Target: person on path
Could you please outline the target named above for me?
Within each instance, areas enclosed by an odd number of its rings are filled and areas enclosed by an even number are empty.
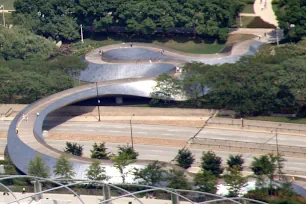
[[[25,188],[22,189],[22,194],[25,194],[26,192]]]
[[[37,112],[37,118],[39,116],[39,112]]]
[[[25,120],[25,114],[22,115],[22,120]]]
[[[18,126],[17,128],[16,126],[16,134],[18,134],[19,130]]]
[[[29,117],[27,113],[26,116],[26,121],[28,121]]]
[[[133,45],[132,41],[130,44],[130,47],[134,46]]]

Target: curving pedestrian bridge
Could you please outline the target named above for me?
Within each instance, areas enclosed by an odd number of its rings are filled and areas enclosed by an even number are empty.
[[[43,136],[42,128],[43,122],[48,114],[62,107],[87,99],[93,98],[97,96],[107,96],[120,95],[146,97],[151,97],[151,93],[152,89],[155,85],[154,77],[164,73],[168,73],[175,72],[175,67],[184,64],[182,63],[195,61],[210,64],[232,63],[237,61],[241,56],[254,54],[262,43],[255,40],[248,40],[237,44],[232,47],[231,51],[224,53],[208,55],[204,55],[188,54],[149,44],[138,43],[128,44],[121,44],[106,46],[92,51],[85,55],[85,59],[88,63],[88,68],[80,73],[79,80],[90,82],[98,82],[88,84],[63,91],[41,99],[31,104],[19,113],[12,122],[8,131],[8,151],[11,160],[19,170],[27,174],[29,161],[34,159],[36,155],[40,155],[48,166],[52,169],[58,159],[64,152],[53,148],[46,143]],[[91,162],[91,159],[71,155],[70,160],[76,173],[76,178],[81,179],[85,178],[85,171]],[[146,165],[149,161],[137,161],[136,165]],[[28,114],[29,117],[28,121],[22,120],[22,114]],[[103,164],[107,165],[112,162],[104,160]],[[99,50],[103,50],[103,56],[99,55]],[[18,126],[19,134],[15,133]],[[164,49],[164,53],[160,53],[161,49]],[[39,116],[36,115],[38,111]]]

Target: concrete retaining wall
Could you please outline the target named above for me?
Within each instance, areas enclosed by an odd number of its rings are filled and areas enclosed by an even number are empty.
[[[208,126],[224,127],[237,128],[247,130],[249,129],[263,131],[273,131],[275,132],[277,128],[279,132],[289,133],[306,134],[306,125],[302,124],[282,123],[265,121],[249,120],[242,119],[221,118],[213,118],[208,122]]]
[[[127,107],[119,107],[113,106],[115,107],[107,106],[109,107],[101,106],[100,109],[100,114],[106,116],[117,116],[115,115],[124,116],[130,116],[134,114],[137,116],[199,116],[197,117],[205,116],[209,116],[215,112],[215,110],[209,109],[192,109],[170,108],[159,108]],[[85,114],[98,115],[98,110],[96,106],[66,106],[55,111],[48,115],[52,116],[61,115],[75,116]]]

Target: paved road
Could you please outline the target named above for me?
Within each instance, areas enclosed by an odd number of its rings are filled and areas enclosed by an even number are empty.
[[[130,136],[130,125],[123,123],[106,123],[92,122],[88,123],[84,122],[67,122],[54,127],[55,126],[51,124],[45,125],[45,129],[51,132],[62,133],[66,133],[95,134],[101,134],[119,136]],[[152,137],[157,138],[180,139],[188,139],[194,135],[200,128],[186,127],[167,126],[157,125],[150,125],[132,124],[133,136],[136,137]],[[225,130],[211,129],[206,128],[200,132],[197,138],[207,138],[224,140],[239,141],[247,142],[266,143],[270,138],[271,140],[267,144],[275,144],[275,139],[271,139],[276,134],[274,133],[263,133],[244,131]],[[279,145],[286,145],[302,147],[306,147],[306,137],[300,136],[295,136],[284,134],[278,134]]]
[[[99,134],[119,136],[130,136],[130,125],[123,123],[117,123],[85,122],[66,122],[58,125],[54,123],[48,123],[44,125],[44,129],[54,133],[66,133],[91,134]],[[152,137],[156,138],[179,139],[188,139],[194,135],[200,128],[154,125],[150,125],[132,124],[133,136],[136,137]],[[276,133],[263,133],[244,131],[227,130],[209,129],[206,128],[200,132],[197,138],[205,138],[225,140],[248,142],[275,144],[275,137],[271,139]],[[279,145],[285,145],[301,147],[306,147],[306,137],[283,134],[278,134]],[[6,132],[11,121],[0,121],[0,132]],[[271,140],[267,142],[270,138]]]
[[[43,127],[51,132],[64,133],[99,134],[126,136],[130,136],[130,128],[129,124],[100,123],[98,122],[68,122],[58,125],[48,123]],[[194,135],[198,130],[198,128],[186,127],[179,127],[155,125],[147,125],[133,124],[133,136],[136,137],[140,136],[145,137],[155,137],[175,139],[187,139]],[[254,142],[265,142],[270,138],[274,136],[274,133],[258,133],[242,131],[234,131],[211,129],[204,129],[197,137],[204,138],[225,139],[230,140]],[[179,148],[171,147],[152,146],[144,145],[135,145],[135,149],[139,152],[140,156],[139,159],[148,159],[152,160],[157,159],[161,161],[171,161],[175,156]],[[306,142],[306,137],[283,135],[279,135],[279,143],[284,145],[305,146]],[[296,171],[305,171],[306,167],[306,163],[305,159],[291,158],[287,158],[286,167],[287,170]],[[65,147],[65,141],[51,140],[47,139],[46,142],[50,145],[61,150]],[[84,147],[84,156],[89,156],[93,141],[79,141]],[[10,122],[8,121],[0,121],[0,131],[6,131]],[[118,144],[107,143],[107,147],[110,152],[115,153],[117,148]],[[196,162],[199,162],[201,156],[202,150],[192,150],[195,155]],[[6,144],[6,139],[2,138],[0,140],[0,152],[3,152]],[[252,159],[252,155],[248,154],[242,154],[246,159],[246,165],[249,165]],[[217,154],[225,160],[230,153],[219,151]],[[272,140],[268,143],[274,144],[276,140]]]

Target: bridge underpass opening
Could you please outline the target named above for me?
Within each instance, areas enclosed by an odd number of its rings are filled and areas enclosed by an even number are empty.
[[[70,106],[97,106],[98,99],[100,101],[99,105],[102,106],[144,106],[149,104],[151,100],[151,98],[143,97],[132,96],[124,95],[110,95],[96,98],[98,97],[88,99],[69,105]]]

